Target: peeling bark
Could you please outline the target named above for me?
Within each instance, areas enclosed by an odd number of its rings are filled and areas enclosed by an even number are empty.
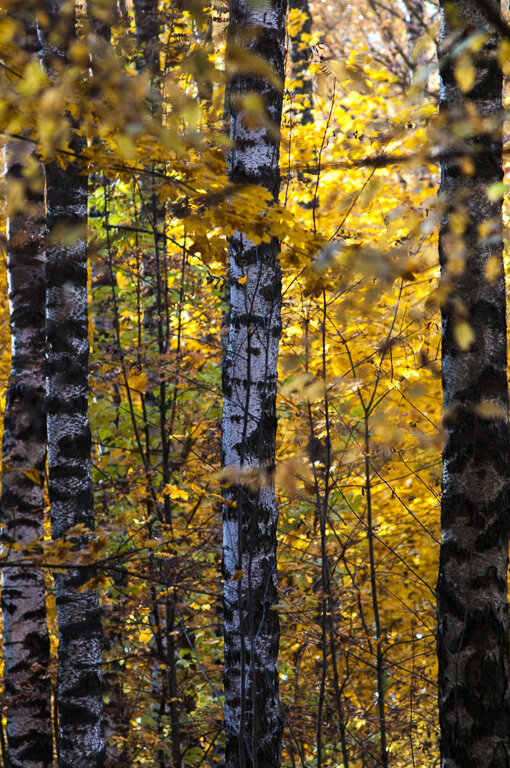
[[[9,290],[12,348],[11,369],[4,420],[1,512],[3,551],[8,554],[12,544],[26,548],[43,537],[44,506],[44,473],[46,452],[45,373],[44,353],[45,337],[45,251],[44,172],[36,158],[35,145],[22,141],[7,144],[5,155],[8,206],[10,185],[23,184],[26,201],[22,209],[10,212],[7,224],[7,267]],[[43,570],[22,566],[1,568],[5,698],[7,721],[7,754],[10,768],[49,768],[53,761],[49,667],[50,646],[46,621],[45,580]],[[8,562],[17,558],[14,550],[9,556]]]
[[[450,157],[442,161],[440,203],[444,206],[439,245],[443,285],[450,292],[442,308],[442,336],[445,443],[443,456],[442,537],[437,595],[438,610],[439,709],[441,733],[441,760],[443,768],[507,768],[510,764],[510,723],[507,579],[510,462],[509,458],[505,283],[503,270],[501,202],[488,199],[487,188],[502,179],[502,77],[497,60],[499,37],[475,0],[443,4],[440,54],[441,68],[441,113],[447,145],[464,157]],[[481,28],[490,32],[489,40],[472,56],[477,75],[471,88],[463,94],[455,79],[454,45]],[[468,139],[457,138],[460,121],[468,121],[473,105],[483,122],[472,121],[474,134]]]
[[[254,766],[277,768],[280,762],[282,720],[278,694],[278,670],[279,622],[277,610],[276,547],[277,509],[273,478],[275,458],[277,361],[281,326],[281,280],[278,239],[257,245],[241,232],[235,232],[229,246],[230,318],[229,336],[223,367],[223,465],[228,474],[241,475],[226,490],[223,517],[223,561],[224,593],[226,768]],[[229,158],[230,182],[263,185],[277,198],[279,186],[279,141],[266,125],[254,126],[246,121],[242,106],[242,97],[251,92],[257,93],[266,105],[268,120],[279,130],[281,119],[282,93],[263,78],[238,75],[231,80],[229,92],[230,135],[233,145]],[[283,82],[285,1],[276,0],[261,7],[242,0],[235,0],[230,7],[229,39],[265,59]],[[242,475],[251,474],[251,483]]]

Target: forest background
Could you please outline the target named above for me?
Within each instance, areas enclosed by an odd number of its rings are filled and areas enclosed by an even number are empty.
[[[84,551],[81,525],[52,540],[47,497],[43,536],[22,547],[11,541],[1,557],[44,571],[45,615],[49,630],[52,727],[56,732],[57,628],[53,573],[71,563],[98,567],[84,588],[99,593],[103,626],[103,674],[107,766],[211,766],[224,762],[223,623],[221,559],[222,485],[236,480],[221,471],[221,367],[228,319],[227,241],[240,229],[256,244],[279,237],[283,275],[282,335],[278,376],[276,474],[278,505],[278,611],[281,629],[279,667],[284,766],[431,766],[439,764],[438,740],[435,587],[439,554],[442,421],[438,256],[437,157],[443,140],[437,110],[439,82],[436,54],[440,9],[421,0],[291,3],[288,17],[278,205],[263,187],[228,183],[225,93],[236,74],[249,71],[271,79],[267,61],[227,44],[227,7],[199,2],[112,4],[98,0],[76,7],[76,33],[67,48],[65,65],[48,75],[31,49],[20,43],[21,24],[15,3],[4,3],[1,17],[0,125],[8,152],[14,140],[37,147],[22,176],[2,178],[2,226],[34,202],[38,161],[64,169],[77,158],[72,139],[77,125],[88,143],[81,153],[81,175],[88,178],[88,230],[89,406],[96,530]],[[2,258],[0,379],[4,403],[10,371],[9,314],[5,254]],[[242,102],[248,126],[268,125],[264,103],[253,93]],[[468,91],[474,78],[470,46],[459,52],[458,83]],[[70,249],[84,234],[74,223],[57,234]],[[457,331],[460,345],[470,344],[471,325],[461,320]],[[5,710],[0,736],[4,766],[8,765]],[[62,25],[73,14],[65,4],[57,9]],[[495,183],[490,194],[500,200],[504,187]]]

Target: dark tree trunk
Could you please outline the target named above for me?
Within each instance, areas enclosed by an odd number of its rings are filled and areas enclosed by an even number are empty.
[[[491,193],[502,178],[502,78],[497,59],[499,37],[476,0],[464,0],[442,6],[441,63],[441,113],[446,157],[441,164],[440,204],[443,208],[439,245],[443,287],[449,291],[442,309],[443,337],[443,377],[445,438],[442,507],[442,538],[438,587],[438,643],[441,756],[443,768],[507,768],[510,764],[510,724],[507,585],[510,465],[509,458],[505,283],[503,271],[501,201]],[[471,54],[477,77],[465,93],[458,87],[455,72],[454,48],[458,41],[483,28],[490,36],[478,52]],[[458,125],[472,121],[472,137],[459,140]],[[481,124],[469,117],[473,105],[482,120]]]
[[[160,28],[158,13],[158,0],[134,0],[134,7],[137,43],[138,61],[137,67],[139,71],[149,72],[151,88],[150,98],[152,113],[159,113],[161,108],[161,78],[160,55],[161,48],[159,36]]]
[[[154,242],[142,255],[143,276],[145,285],[144,328],[144,341],[147,352],[148,388],[143,397],[149,463],[151,452],[161,457],[160,464],[163,488],[170,480],[168,406],[169,394],[165,376],[154,365],[154,361],[169,351],[170,331],[166,315],[167,295],[166,275],[165,207],[159,199],[154,165],[151,172],[143,175],[139,185],[144,228],[152,230]],[[173,602],[167,598],[161,599],[154,588],[152,615],[157,618],[157,636],[154,650],[160,662],[161,680],[159,694],[161,711],[168,710],[170,723],[170,747],[172,768],[179,768],[182,764],[182,742],[180,706],[177,675],[176,632]],[[162,119],[159,0],[134,0],[134,7],[138,55],[137,69],[150,75],[149,105],[152,116],[158,123]],[[157,520],[151,519],[150,524],[155,524],[152,535],[160,536],[164,525],[169,533],[172,526],[170,499],[166,497],[163,504],[157,503]],[[160,766],[166,765],[166,753],[161,751],[159,757]],[[151,428],[150,424],[158,424],[158,430]]]
[[[5,151],[8,209],[10,204],[10,185],[23,184],[26,199],[21,209],[9,211],[7,225],[7,254],[12,346],[11,369],[4,420],[1,514],[4,553],[9,553],[11,543],[26,548],[43,537],[44,506],[44,473],[46,452],[45,363],[45,246],[44,175],[42,166],[36,161],[35,146],[26,141],[9,142]],[[53,762],[49,665],[50,646],[46,621],[45,580],[43,570],[22,566],[2,568],[2,597],[5,698],[7,721],[7,754],[10,768],[49,768]],[[19,553],[13,550],[6,562],[15,561]]]
[[[79,173],[78,163],[72,162],[64,170],[54,162],[47,166],[47,211],[48,233],[47,262],[47,370],[49,493],[53,536],[57,539],[65,536],[68,530],[81,522],[92,532],[94,520],[90,457],[91,439],[88,417],[88,361],[87,264],[85,232],[87,178]],[[58,623],[60,768],[101,768],[103,761],[101,662],[102,633],[97,591],[90,589],[79,589],[94,576],[94,569],[70,569],[54,575]],[[73,245],[61,241],[53,233],[61,226],[82,230]],[[72,149],[79,154],[86,144],[76,134],[71,143]]]
[[[64,537],[71,528],[81,523],[89,531],[93,530],[94,518],[90,455],[91,441],[88,414],[88,359],[89,349],[88,326],[86,226],[87,222],[87,177],[80,173],[79,158],[87,143],[74,122],[70,148],[77,158],[63,168],[55,161],[47,164],[47,231],[46,312],[49,494],[53,537],[57,539]],[[102,768],[104,757],[103,719],[101,676],[102,638],[98,596],[96,590],[80,588],[96,574],[93,568],[70,568],[54,575],[58,625],[58,662],[59,768]],[[63,7],[59,2],[48,2],[45,9],[50,21],[49,29],[45,30],[44,62],[51,79],[58,74],[57,60],[66,67],[68,49],[75,36],[75,20],[66,16],[67,24],[59,26]],[[85,546],[88,539],[85,535],[77,546]]]
[[[304,14],[303,24],[298,34],[292,36],[290,49],[292,65],[293,92],[294,98],[298,96],[303,109],[295,113],[302,124],[308,124],[313,122],[312,108],[313,104],[313,82],[308,70],[308,66],[312,53],[308,42],[302,39],[303,34],[311,35],[313,22],[308,0],[289,0],[289,10],[295,9]]]
[[[223,466],[233,482],[225,492],[223,544],[225,666],[226,768],[277,768],[280,762],[282,715],[278,697],[278,671],[279,621],[277,611],[271,607],[277,603],[276,562],[277,509],[273,478],[275,458],[277,361],[281,326],[281,280],[278,239],[257,245],[244,232],[235,232],[230,243],[230,322],[228,343],[223,365]],[[281,123],[282,92],[262,78],[236,75],[229,85],[230,138],[234,144],[229,156],[230,180],[234,183],[258,184],[267,188],[276,199],[279,187],[279,142],[266,125],[254,126],[245,121],[241,100],[248,92],[257,92],[267,106],[267,116],[278,131]],[[230,7],[229,40],[238,46],[243,46],[268,61],[283,83],[286,1],[278,0],[261,6],[239,0],[233,0]]]

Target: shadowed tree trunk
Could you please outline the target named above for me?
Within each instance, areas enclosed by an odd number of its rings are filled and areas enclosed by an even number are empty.
[[[131,762],[128,744],[128,738],[130,719],[128,703],[123,690],[122,680],[124,669],[119,663],[125,643],[123,621],[123,596],[120,590],[107,609],[102,608],[103,646],[103,659],[102,682],[104,703],[103,712],[105,747],[104,768],[128,768]],[[111,305],[111,295],[116,286],[115,272],[112,268],[110,254],[99,248],[88,248],[94,299],[101,290],[105,296],[104,300],[95,302],[94,329],[97,348],[104,353],[111,352],[115,344],[115,322]],[[109,8],[110,14],[106,15],[104,5],[96,0],[87,0],[87,13],[89,25],[88,40],[91,58],[91,70],[99,85],[107,72],[111,53],[110,49],[113,8]],[[91,174],[88,180],[88,218],[101,218],[104,225],[108,226],[109,184],[106,174]],[[95,208],[90,205],[92,194],[96,188],[101,188],[102,194]],[[110,395],[118,405],[120,401],[119,389],[116,385]]]
[[[278,696],[278,671],[279,621],[277,611],[271,607],[277,603],[276,550],[277,511],[273,477],[275,457],[277,360],[281,326],[281,280],[278,239],[257,245],[243,232],[235,232],[229,246],[230,317],[229,336],[223,367],[223,466],[233,482],[225,491],[223,542],[225,668],[226,767],[231,768],[254,766],[278,768],[280,760],[282,717]],[[277,136],[281,121],[282,93],[265,79],[235,74],[229,85],[230,137],[233,143],[229,158],[230,182],[263,185],[276,199],[279,191],[279,140]],[[256,5],[244,0],[233,0],[230,7],[229,44],[243,47],[267,61],[283,83],[285,0]],[[247,120],[241,101],[249,93],[256,93],[266,106],[268,121],[256,126]]]
[[[91,440],[88,416],[88,332],[86,232],[87,214],[87,177],[80,172],[79,160],[73,160],[63,169],[55,160],[46,165],[47,193],[47,228],[46,311],[49,494],[53,537],[57,539],[65,536],[70,529],[81,522],[89,532],[93,530],[94,519],[90,456]],[[94,589],[79,589],[94,576],[94,568],[70,568],[54,575],[58,625],[58,660],[59,768],[100,768],[103,764],[104,752],[101,673],[102,639],[98,595]],[[50,23],[44,34],[44,62],[50,78],[57,77],[61,66],[65,68],[69,47],[75,37],[75,21],[61,2],[48,2],[45,7]],[[79,127],[73,122],[70,148],[78,159],[86,146],[86,140],[79,132]],[[85,546],[87,539],[85,535],[77,546]]]
[[[443,337],[442,345],[445,434],[442,509],[442,539],[437,593],[438,601],[439,710],[441,733],[441,759],[443,768],[507,768],[510,764],[510,731],[507,579],[509,507],[509,456],[505,286],[502,257],[501,199],[493,190],[502,178],[502,76],[497,62],[498,36],[475,0],[463,0],[442,6],[441,63],[441,120],[449,152],[441,164],[440,203],[443,207],[439,245],[443,285],[450,290],[442,309]],[[472,84],[464,78],[454,57],[454,46],[477,30],[488,30],[488,39],[478,52],[471,54],[476,76]],[[472,133],[469,139],[456,138],[461,121],[471,121]],[[473,104],[482,122],[473,119]],[[458,87],[457,78],[464,84],[465,93]]]
[[[149,464],[152,452],[157,456],[163,487],[170,482],[171,465],[168,420],[169,390],[165,376],[153,362],[170,350],[170,331],[166,309],[168,300],[166,278],[165,206],[161,202],[158,194],[156,169],[153,165],[150,173],[142,175],[139,186],[141,200],[143,227],[153,231],[153,243],[142,255],[143,278],[145,283],[144,338],[147,353],[148,387],[143,397],[143,409],[146,416],[147,456]],[[171,764],[175,768],[180,768],[182,761],[182,739],[176,657],[176,621],[173,601],[159,596],[154,587],[152,616],[155,639],[153,650],[160,663],[161,683],[158,694],[160,713],[169,715]],[[134,0],[134,8],[138,55],[137,70],[148,73],[150,80],[149,106],[152,117],[159,122],[162,118],[162,84],[159,0]],[[157,505],[155,517],[149,509],[150,524],[154,526],[152,535],[160,537],[163,524],[169,533],[173,524],[170,500],[166,495],[164,502]],[[155,558],[152,562],[161,575],[163,581],[168,578],[168,573]],[[159,750],[158,760],[161,768],[167,765],[166,750]],[[150,425],[159,424],[157,432]]]
[[[302,110],[295,115],[303,125],[313,122],[312,108],[313,104],[313,86],[312,79],[308,71],[308,63],[311,57],[311,51],[309,41],[302,39],[303,34],[311,35],[313,22],[308,0],[289,0],[289,10],[296,9],[305,15],[301,28],[297,34],[291,37],[290,53],[291,53],[293,84],[293,94],[299,96],[303,106]]]
[[[43,536],[44,504],[44,472],[46,452],[45,373],[44,349],[45,343],[45,264],[44,175],[42,167],[35,159],[35,145],[22,141],[8,143],[5,153],[8,209],[11,185],[24,185],[25,200],[21,209],[9,211],[7,225],[7,257],[12,343],[11,369],[4,420],[1,518],[4,529],[2,538],[5,553],[12,543],[25,548]],[[7,748],[9,768],[45,768],[53,764],[50,681],[48,672],[50,647],[46,619],[44,571],[24,566],[2,568],[2,598],[5,698],[7,721]],[[8,561],[17,557],[14,551]]]

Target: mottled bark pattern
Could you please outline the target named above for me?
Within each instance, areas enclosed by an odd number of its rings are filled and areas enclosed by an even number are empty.
[[[0,502],[3,552],[9,553],[8,562],[15,560],[20,552],[10,550],[11,543],[24,547],[43,537],[44,499],[44,471],[46,452],[45,378],[44,363],[45,327],[44,175],[42,167],[35,161],[35,146],[27,142],[20,141],[7,144],[5,157],[8,205],[10,184],[24,184],[26,200],[21,211],[13,211],[7,221],[7,267],[9,290],[12,348],[11,370],[4,417],[2,491]],[[50,651],[46,617],[44,573],[40,570],[23,566],[2,568],[1,581],[7,745],[9,768],[44,768],[52,766],[51,696],[48,668]]]
[[[91,440],[88,417],[88,367],[87,264],[84,226],[86,222],[86,176],[79,175],[77,163],[71,163],[65,170],[53,163],[47,167],[47,213],[49,244],[47,250],[47,370],[49,483],[52,529],[54,538],[64,537],[70,528],[81,522],[92,531],[94,523],[90,460]],[[60,768],[97,768],[102,765],[103,753],[101,676],[101,626],[97,592],[89,589],[80,592],[80,587],[94,575],[93,569],[71,569],[55,575],[55,582],[59,638],[58,658],[59,670]],[[64,243],[51,235],[59,225],[74,228],[77,238],[73,244]],[[76,136],[71,145],[74,151],[81,152],[85,143]]]
[[[445,418],[445,435],[442,508],[442,538],[438,587],[438,621],[439,701],[441,736],[441,759],[443,768],[507,768],[510,764],[510,726],[507,580],[510,464],[509,460],[505,282],[503,277],[501,203],[489,201],[486,188],[502,179],[501,97],[503,80],[497,62],[498,37],[475,0],[464,0],[443,6],[441,40],[441,110],[450,151],[441,165],[440,200],[445,207],[440,230],[440,255],[443,283],[450,291],[442,309],[443,339],[443,383]],[[473,57],[477,79],[465,95],[456,84],[452,51],[455,42],[479,29],[490,30],[490,39]],[[466,140],[457,131],[473,105],[485,123],[472,129],[480,132]],[[499,409],[501,415],[487,418],[490,407]],[[470,345],[466,322],[470,325],[475,338]],[[459,235],[459,213],[464,219]]]
[[[279,765],[282,728],[282,714],[278,699],[278,668],[279,623],[277,611],[271,607],[277,603],[276,564],[277,510],[273,479],[275,457],[277,360],[281,326],[281,281],[278,240],[256,246],[245,233],[235,232],[230,243],[230,319],[229,337],[223,367],[223,465],[231,473],[252,473],[252,482],[236,482],[225,491],[223,534],[225,668],[226,768],[248,767],[275,768]],[[269,119],[278,130],[281,122],[282,94],[265,80],[252,77],[238,76],[233,78],[229,89],[230,135],[234,145],[228,158],[231,182],[264,185],[276,199],[279,187],[279,142],[266,126],[255,126],[245,121],[242,108],[242,96],[255,91],[265,102]],[[230,11],[229,39],[266,59],[283,82],[285,1],[277,0],[262,6],[239,0],[232,0]]]
[[[64,537],[70,528],[81,522],[92,531],[94,520],[90,458],[91,442],[88,415],[88,330],[86,228],[87,218],[87,177],[80,172],[78,161],[72,161],[63,169],[55,162],[47,164],[47,265],[46,269],[47,415],[49,482],[52,531],[54,538]],[[94,574],[93,568],[70,568],[54,575],[58,625],[58,648],[59,768],[100,768],[103,764],[104,751],[101,678],[102,644],[101,625],[97,592],[89,589],[79,590]],[[66,63],[69,46],[75,36],[74,23],[70,20],[64,30],[58,26],[61,5],[49,2],[46,7],[53,29],[47,30],[44,60],[50,77],[54,77],[56,58]],[[73,126],[75,131],[70,143],[71,149],[78,157],[87,144],[78,131],[78,126]]]

